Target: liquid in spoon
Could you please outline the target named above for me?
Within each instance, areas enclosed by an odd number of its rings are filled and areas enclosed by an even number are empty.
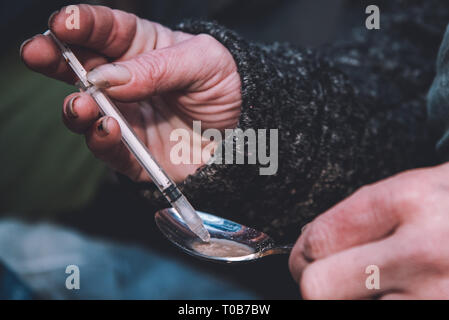
[[[249,255],[255,252],[251,247],[229,240],[223,239],[212,238],[208,243],[197,241],[193,242],[191,246],[193,250],[199,253],[207,256],[222,257],[239,257]]]

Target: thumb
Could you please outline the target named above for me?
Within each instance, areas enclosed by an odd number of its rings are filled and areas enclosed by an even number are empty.
[[[169,91],[188,89],[197,91],[207,89],[208,84],[216,83],[213,79],[225,54],[231,55],[219,42],[210,36],[201,34],[172,46],[143,53],[131,59],[103,65],[96,68],[89,72],[87,76],[89,81],[99,87],[104,89],[112,98],[122,101],[130,102],[142,100],[150,96],[159,94]]]

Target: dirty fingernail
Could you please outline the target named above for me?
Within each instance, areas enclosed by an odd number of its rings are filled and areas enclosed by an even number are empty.
[[[108,88],[114,86],[123,85],[127,83],[131,80],[131,74],[127,68],[123,66],[116,64],[107,64],[98,67],[94,69],[87,74],[87,78],[89,82],[101,88]]]
[[[68,118],[74,119],[78,117],[78,115],[76,111],[75,112],[74,104],[75,100],[80,96],[73,96],[68,102],[66,105],[65,111]]]
[[[30,43],[35,37],[31,37],[33,38],[30,38],[24,41],[21,45],[19,50],[19,54],[22,59],[22,57],[23,51],[26,45]]]
[[[57,10],[53,12],[49,17],[48,22],[48,26],[51,31],[53,25],[53,21],[55,17],[60,11],[61,10]]]
[[[308,223],[304,225],[301,229],[301,234],[303,234],[308,226],[309,226],[310,223]]]
[[[97,127],[97,131],[100,136],[107,136],[110,132],[109,127],[108,127],[110,122],[110,118],[109,117],[105,117],[98,123]]]

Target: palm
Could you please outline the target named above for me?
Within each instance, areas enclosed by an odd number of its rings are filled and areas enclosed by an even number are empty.
[[[195,94],[185,94],[174,93],[160,96],[137,103],[119,103],[120,109],[137,134],[147,146],[157,160],[176,182],[183,180],[187,174],[191,174],[198,168],[198,164],[173,164],[170,158],[170,150],[177,141],[169,141],[170,134],[174,129],[183,128],[189,131],[193,136],[192,125],[193,120],[200,120],[202,129],[213,128],[222,129],[235,127],[240,111],[234,107],[239,104],[239,97],[235,97],[231,94],[225,98],[230,100],[227,106],[220,108],[219,113],[215,110],[217,105],[212,101],[194,100]],[[129,159],[124,160],[123,167],[114,168],[119,171],[124,172],[136,181],[148,181],[149,177],[133,157],[129,154]],[[236,81],[238,90],[239,81]]]

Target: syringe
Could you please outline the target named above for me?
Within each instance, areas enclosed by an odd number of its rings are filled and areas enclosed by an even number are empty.
[[[189,202],[174,183],[155,160],[148,149],[136,135],[133,130],[112,101],[98,88],[87,80],[87,72],[69,47],[58,39],[49,29],[43,34],[51,37],[60,49],[63,56],[71,68],[79,79],[79,86],[81,90],[91,95],[98,105],[101,112],[105,115],[114,118],[118,123],[121,129],[122,141],[149,175],[162,193],[183,219],[187,226],[204,242],[209,242],[210,238],[209,232],[205,228],[201,219]]]

